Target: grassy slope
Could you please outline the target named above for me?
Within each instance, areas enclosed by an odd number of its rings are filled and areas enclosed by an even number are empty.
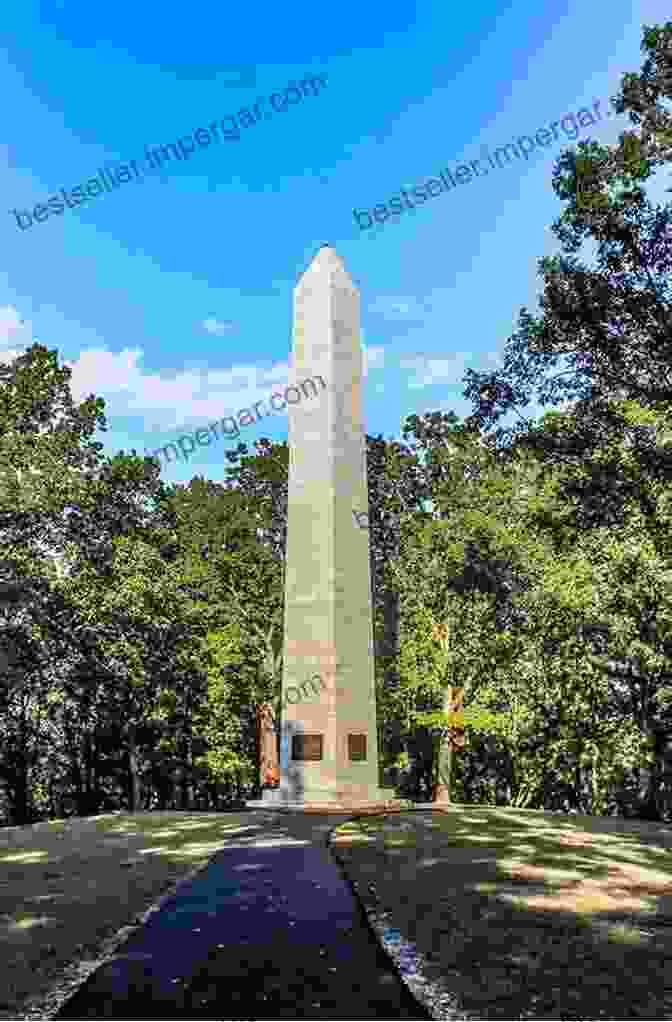
[[[61,991],[82,978],[129,936],[144,914],[161,896],[169,894],[177,882],[202,867],[226,840],[251,824],[249,814],[153,813],[121,813],[83,819],[56,820],[31,826],[0,829],[0,1019],[18,1019],[56,985]]]
[[[568,1019],[672,1019],[672,829],[661,825],[573,815],[568,816],[477,806],[454,806],[444,813],[419,812],[354,821],[338,828],[331,843],[370,913],[401,931],[403,938],[415,945],[425,961],[424,975],[456,994],[463,1011],[481,1019],[557,1018]]]

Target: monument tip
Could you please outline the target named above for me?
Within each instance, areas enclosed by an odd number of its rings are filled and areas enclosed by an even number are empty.
[[[312,286],[312,274],[317,273],[330,275],[337,274],[344,277],[349,286],[354,287],[351,279],[341,258],[333,245],[325,243],[321,245],[312,258],[309,265],[297,282],[295,293],[300,293],[307,280],[311,282],[308,286]]]

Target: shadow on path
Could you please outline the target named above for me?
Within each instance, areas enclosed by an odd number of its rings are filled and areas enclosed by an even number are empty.
[[[108,961],[95,971],[54,1017],[60,1019],[150,1019],[160,1017],[199,1019],[426,1019],[431,1018],[413,998],[375,938],[340,866],[333,859],[326,845],[332,829],[350,817],[342,815],[309,816],[258,811],[249,814],[250,827],[234,834],[200,874],[184,884]]]

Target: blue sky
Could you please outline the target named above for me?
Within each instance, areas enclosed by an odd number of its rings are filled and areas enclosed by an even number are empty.
[[[464,369],[494,367],[523,305],[537,312],[537,260],[559,248],[548,228],[563,209],[551,188],[552,168],[569,137],[449,192],[368,231],[359,230],[352,215],[437,175],[599,101],[605,111],[625,72],[640,70],[642,25],[665,22],[669,3],[589,5],[573,2],[457,5],[432,2],[368,8],[348,0],[336,6],[298,2],[278,8],[219,7],[193,0],[187,9],[122,1],[109,5],[22,0],[3,11],[5,59],[0,68],[6,139],[2,163],[4,269],[0,275],[0,356],[6,361],[35,340],[53,349],[73,368],[72,390],[78,400],[92,392],[106,400],[105,451],[157,449],[180,435],[266,398],[287,384],[293,288],[322,243],[333,244],[361,292],[362,335],[366,356],[366,430],[397,438],[406,415],[440,409],[464,416],[472,409],[461,397]],[[214,144],[183,163],[171,162],[79,207],[20,231],[14,215],[94,177],[98,169],[143,157],[145,146],[164,145],[286,88],[310,73],[327,75],[326,89],[242,132],[240,142]],[[236,443],[218,441],[183,462],[162,467],[169,482],[224,478],[224,451]],[[287,438],[287,415],[279,413],[243,430],[241,440]],[[578,136],[613,143],[628,120],[613,115]],[[664,202],[664,185],[657,181],[649,193]]]

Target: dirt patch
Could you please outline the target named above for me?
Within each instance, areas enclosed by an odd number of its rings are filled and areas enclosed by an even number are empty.
[[[333,834],[333,850],[345,867],[372,919],[383,920],[420,958],[425,979],[453,995],[465,1017],[502,1020],[535,1018],[590,1019],[672,1019],[672,829],[664,825],[471,806],[455,806],[444,812],[424,812],[346,823]]]
[[[152,812],[135,814],[115,813],[92,818],[50,821],[27,827],[0,828],[0,1019],[48,1018],[80,982],[139,927],[158,899],[169,896],[179,883],[195,873],[232,837],[252,827],[250,814]]]

